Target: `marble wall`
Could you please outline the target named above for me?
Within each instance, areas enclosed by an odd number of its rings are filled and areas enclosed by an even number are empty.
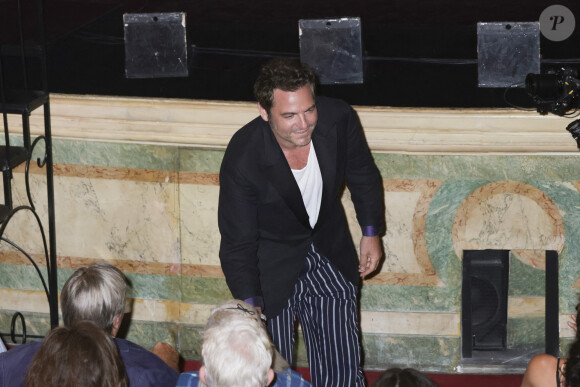
[[[362,284],[361,317],[366,369],[382,369],[392,365],[411,366],[433,371],[453,371],[461,365],[461,252],[465,249],[510,249],[510,271],[508,340],[511,347],[541,346],[543,342],[544,287],[544,250],[559,251],[561,340],[564,344],[573,334],[565,324],[577,301],[579,269],[580,197],[580,156],[571,152],[547,154],[530,153],[506,154],[470,153],[464,154],[387,152],[370,144],[383,178],[388,229],[384,237],[385,258],[379,272]],[[231,297],[218,262],[219,233],[217,227],[218,173],[224,146],[204,146],[146,141],[107,141],[58,135],[54,140],[56,223],[59,287],[77,267],[105,258],[125,272],[133,286],[131,297],[131,322],[126,328],[127,337],[147,347],[160,340],[176,345],[185,359],[199,359],[200,334],[212,306]],[[25,312],[30,331],[42,334],[48,329],[48,305],[32,266],[17,252],[3,245],[0,254],[0,333],[8,331],[13,310]],[[19,242],[37,257],[42,251],[31,220],[23,217],[7,227],[6,236]],[[39,170],[32,169],[32,185],[42,214],[47,210],[42,207],[44,182]],[[355,224],[354,210],[347,191],[343,200],[355,240],[361,237]],[[15,171],[16,201],[23,200],[23,169]],[[299,349],[298,365],[307,364],[302,344]]]

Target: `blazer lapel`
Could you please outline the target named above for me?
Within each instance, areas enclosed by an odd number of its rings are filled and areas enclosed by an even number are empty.
[[[337,151],[337,140],[334,127],[326,127],[319,123],[313,133],[312,138],[322,177],[323,183],[323,189],[321,206],[317,223],[315,229],[319,228],[324,222],[326,218],[326,214],[329,209],[328,204],[333,202],[332,194],[336,179]]]
[[[285,157],[268,124],[266,124],[267,128],[264,134],[265,145],[264,149],[265,171],[267,178],[276,189],[287,205],[295,215],[296,217],[305,227],[310,228],[309,217],[305,208],[301,193]]]

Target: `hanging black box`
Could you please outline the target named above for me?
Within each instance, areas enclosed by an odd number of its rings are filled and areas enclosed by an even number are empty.
[[[125,48],[126,78],[188,77],[187,52],[186,25],[186,15],[182,12],[176,13],[123,14],[125,37]]]

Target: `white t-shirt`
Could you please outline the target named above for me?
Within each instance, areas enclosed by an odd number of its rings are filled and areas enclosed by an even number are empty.
[[[314,148],[313,142],[311,140],[309,154],[306,166],[299,170],[292,169],[292,172],[302,195],[303,201],[308,214],[311,227],[314,227],[317,221],[321,204],[322,190],[322,178],[318,162]]]
[[[0,353],[4,352],[8,351],[7,350],[1,338],[0,339]]]

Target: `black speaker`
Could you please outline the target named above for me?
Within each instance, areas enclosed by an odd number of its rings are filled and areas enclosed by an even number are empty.
[[[462,308],[462,349],[463,357],[471,357],[472,350],[505,350],[507,346],[507,311],[509,272],[509,250],[464,250],[463,255]]]
[[[188,77],[186,22],[186,15],[182,12],[174,12],[172,13],[137,13],[133,14],[127,13],[123,15],[125,39],[125,50],[126,78],[152,78],[175,77]]]

